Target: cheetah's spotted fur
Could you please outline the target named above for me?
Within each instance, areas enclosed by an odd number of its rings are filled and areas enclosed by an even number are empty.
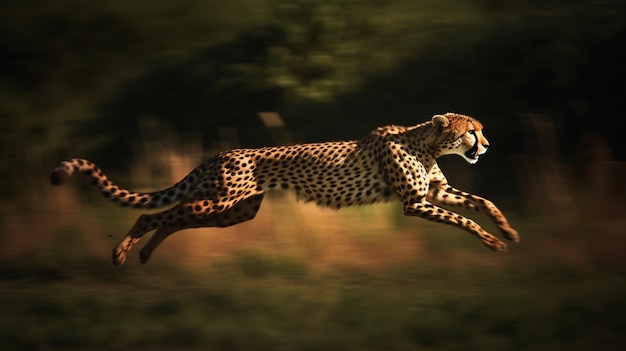
[[[139,254],[141,262],[145,263],[159,244],[170,235],[179,230],[202,227],[225,227],[253,219],[259,209],[265,191],[275,188],[293,191],[299,200],[314,202],[318,205],[333,208],[382,202],[398,197],[403,204],[405,215],[418,216],[429,220],[454,225],[471,233],[493,250],[506,250],[506,244],[487,232],[472,220],[441,207],[440,205],[473,209],[484,213],[495,222],[505,238],[518,242],[518,235],[498,208],[489,200],[452,188],[436,163],[437,157],[448,154],[458,154],[473,164],[490,146],[482,133],[482,124],[472,117],[451,113],[434,116],[431,121],[409,127],[389,126],[378,128],[362,140],[305,144],[254,149],[237,149],[221,153],[207,160],[170,188],[150,193],[135,193],[113,184],[96,165],[84,159],[72,159],[61,163],[51,174],[51,183],[60,185],[75,172],[80,172],[89,178],[96,189],[106,197],[123,206],[148,209],[177,203],[174,207],[158,213],[141,215],[131,229],[113,251],[113,262],[118,265],[124,262],[128,251],[148,232],[157,230]]]

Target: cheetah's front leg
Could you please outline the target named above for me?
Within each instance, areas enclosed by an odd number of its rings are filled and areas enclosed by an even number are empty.
[[[384,160],[391,160],[384,163],[383,171],[387,182],[399,196],[404,206],[404,215],[417,216],[433,221],[452,225],[465,230],[476,236],[488,247],[493,250],[502,251],[507,250],[507,245],[496,237],[490,234],[472,220],[461,215],[432,204],[427,200],[429,179],[429,173],[426,166],[407,150],[401,146],[393,143],[388,143],[389,148],[384,149],[381,156]]]
[[[511,227],[508,221],[498,207],[490,201],[484,198],[465,192],[443,183],[432,182],[427,197],[427,199],[433,203],[453,207],[460,207],[475,210],[483,213],[492,219],[499,229],[505,238],[514,242],[519,242],[519,236],[516,230]]]
[[[516,230],[511,227],[508,221],[499,208],[489,200],[457,189],[449,185],[447,180],[437,164],[435,163],[428,174],[429,183],[429,187],[427,195],[427,200],[434,204],[439,205],[464,208],[479,211],[491,218],[501,231],[505,238],[515,242],[519,242],[519,236]]]
[[[493,250],[500,251],[507,251],[507,245],[496,237],[490,234],[472,220],[461,215],[434,205],[429,202],[424,198],[417,202],[404,203],[404,215],[417,216],[433,221],[452,225],[465,230],[471,233],[477,237],[488,247]]]

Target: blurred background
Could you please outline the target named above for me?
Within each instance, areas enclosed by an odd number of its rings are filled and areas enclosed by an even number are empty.
[[[32,0],[0,4],[0,247],[0,337],[4,350],[130,349],[141,350],[197,349],[208,350],[467,350],[487,347],[505,350],[588,349],[621,350],[626,346],[626,294],[625,238],[626,155],[620,121],[626,76],[626,3],[618,0],[471,1],[451,0],[245,0],[113,1],[99,2]],[[331,211],[295,202],[289,194],[268,194],[256,219],[231,228],[186,230],[167,239],[147,265],[139,265],[135,248],[122,268],[110,265],[110,252],[141,212],[118,208],[100,197],[79,177],[60,189],[49,186],[49,173],[63,158],[82,157],[95,161],[114,181],[133,190],[150,191],[172,185],[210,155],[230,148],[360,138],[381,124],[417,124],[445,111],[467,114],[482,120],[492,147],[474,167],[453,156],[439,160],[452,185],[495,201],[523,238],[506,253],[493,253],[464,231],[404,216],[398,203]],[[465,213],[496,235],[496,227],[478,213]],[[277,113],[282,123],[270,123]]]

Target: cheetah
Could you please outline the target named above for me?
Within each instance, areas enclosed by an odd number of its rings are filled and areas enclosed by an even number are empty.
[[[171,205],[175,206],[161,212],[140,215],[130,230],[113,250],[112,259],[117,266],[125,262],[127,253],[146,234],[154,230],[154,234],[140,251],[140,263],[146,263],[154,251],[168,236],[183,229],[206,227],[227,227],[255,218],[266,191],[276,188],[293,192],[298,200],[336,209],[347,206],[371,204],[399,199],[403,205],[404,214],[458,227],[474,235],[491,250],[506,251],[507,245],[472,220],[442,207],[472,209],[486,214],[497,226],[506,239],[518,243],[519,237],[500,210],[489,200],[451,187],[435,160],[442,155],[457,154],[473,165],[487,150],[489,143],[483,134],[483,125],[472,117],[454,113],[433,116],[430,121],[408,127],[392,125],[378,128],[361,140],[300,144],[272,147],[235,149],[220,153],[204,162],[177,183],[163,190],[147,193],[138,193],[124,189],[110,181],[100,168],[88,160],[76,158],[64,161],[53,171],[50,178],[53,185],[61,185],[75,172],[83,173],[103,196],[122,206],[140,209],[150,209]]]

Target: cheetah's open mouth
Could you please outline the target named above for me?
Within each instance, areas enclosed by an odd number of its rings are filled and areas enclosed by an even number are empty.
[[[465,152],[465,155],[468,159],[477,160],[479,156],[477,152],[478,152],[478,141],[476,141],[472,148]]]

